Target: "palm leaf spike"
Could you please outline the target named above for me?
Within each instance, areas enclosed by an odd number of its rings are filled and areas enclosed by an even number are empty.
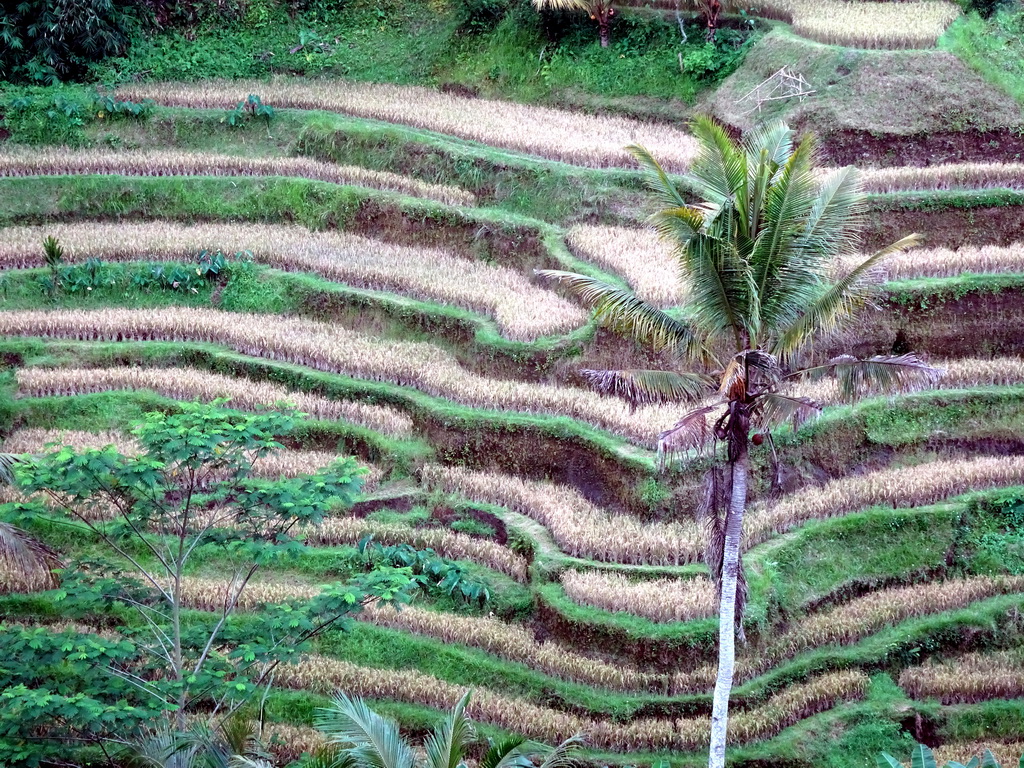
[[[981,768],[1000,768],[994,756],[990,750],[986,748],[983,753],[981,763]]]
[[[518,735],[509,735],[497,741],[490,741],[488,750],[478,763],[478,768],[533,768],[532,762],[523,754],[522,749],[528,742],[525,737]]]
[[[877,768],[904,768],[903,765],[888,753],[882,752],[876,759],[876,764]]]
[[[424,746],[430,768],[458,768],[463,765],[466,745],[475,738],[475,732],[471,722],[465,713],[471,694],[468,690],[444,720],[425,740]]]
[[[645,148],[639,145],[628,145],[625,150],[639,163],[648,188],[655,194],[657,201],[667,208],[686,208],[686,203],[680,192],[677,185],[663,168]]]
[[[542,278],[553,279],[563,284],[578,298],[593,310],[596,320],[620,332],[626,333],[641,341],[649,343],[657,350],[670,350],[692,356],[701,356],[704,348],[686,323],[673,317],[638,298],[629,289],[619,288],[589,276],[557,270],[539,270],[535,273]]]
[[[358,764],[372,768],[415,768],[415,756],[411,746],[401,737],[397,723],[372,711],[361,698],[350,698],[342,692],[334,696],[331,706],[320,710],[315,719],[316,727],[324,732],[330,742],[338,744],[352,744],[350,752]]]

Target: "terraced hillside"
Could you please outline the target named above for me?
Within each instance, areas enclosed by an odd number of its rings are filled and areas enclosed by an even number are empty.
[[[310,534],[311,549],[300,561],[264,571],[242,607],[252,611],[353,575],[361,537],[433,548],[487,582],[493,598],[483,610],[427,598],[402,611],[370,607],[349,632],[326,634],[315,654],[278,675],[265,707],[286,759],[317,743],[311,713],[336,689],[366,697],[415,731],[474,688],[470,712],[491,734],[512,731],[550,742],[584,731],[593,764],[703,763],[715,669],[716,604],[702,556],[705,534],[696,516],[706,462],[696,458],[660,474],[654,447],[678,414],[666,405],[639,408],[588,390],[577,369],[663,363],[594,324],[584,307],[533,274],[536,268],[569,269],[601,277],[669,309],[685,302],[670,255],[642,224],[651,204],[623,144],[640,141],[677,173],[693,159],[693,140],[680,128],[536,108],[391,86],[319,84],[284,78],[270,83],[141,84],[124,87],[117,97],[158,103],[151,118],[89,127],[109,150],[0,148],[0,242],[4,452],[29,452],[49,442],[134,447],[126,428],[142,411],[226,396],[241,410],[292,401],[306,414],[300,436],[267,472],[295,475],[346,452],[372,468],[364,502]],[[875,752],[923,740],[958,758],[989,744],[1008,751],[1023,731],[1024,533],[1024,268],[1022,168],[1008,157],[982,164],[864,169],[871,210],[865,250],[916,229],[928,244],[892,261],[877,306],[837,348],[872,354],[918,350],[947,373],[931,390],[844,406],[824,384],[805,393],[828,405],[820,419],[776,438],[784,462],[781,498],[755,487],[745,543],[750,594],[730,731],[735,765],[872,765]],[[217,611],[227,585],[208,562],[188,575],[187,600],[197,610]],[[250,91],[278,110],[273,122],[231,129],[221,117]],[[55,623],[60,607],[12,596],[0,602],[5,617],[32,625]],[[63,286],[50,284],[41,242],[51,235],[66,249]],[[196,267],[220,252],[219,270],[198,276]],[[752,458],[763,469],[771,460],[765,447]]]

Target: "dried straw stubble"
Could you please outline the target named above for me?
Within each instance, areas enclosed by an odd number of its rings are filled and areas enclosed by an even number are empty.
[[[800,35],[826,44],[875,49],[930,48],[961,13],[959,6],[944,0],[922,0],[903,2],[848,2],[844,0],[771,0],[766,10],[769,14],[789,19],[794,31]]]
[[[578,733],[586,733],[588,745],[618,751],[646,751],[664,749],[690,750],[699,748],[708,738],[710,726],[709,718],[637,719],[627,722],[597,720],[540,706],[483,688],[475,688],[467,712],[476,719],[546,742],[556,742]],[[464,688],[416,671],[373,669],[322,656],[308,656],[294,666],[279,669],[277,680],[281,685],[327,693],[340,688],[352,695],[409,702],[440,709],[448,709],[463,696]],[[867,690],[868,678],[864,673],[847,671],[823,676],[789,688],[759,707],[736,714],[731,722],[732,740],[739,742],[749,742],[771,737],[783,728],[843,701],[861,698]]]
[[[942,499],[976,490],[1020,483],[1024,475],[1024,456],[987,456],[970,459],[933,461],[912,467],[900,467],[834,480],[823,486],[799,491],[787,496],[772,506],[751,511],[745,520],[744,545],[749,548],[810,520],[841,516],[875,505],[890,505],[896,507],[918,506],[935,503]]]
[[[332,546],[358,543],[365,535],[372,534],[376,540],[385,545],[406,543],[419,548],[432,548],[443,557],[473,561],[502,573],[521,583],[528,583],[528,563],[522,556],[492,541],[445,529],[418,529],[406,526],[380,523],[349,517],[336,517],[324,521],[321,525],[306,531],[307,541],[310,545]]]
[[[292,363],[339,374],[394,383],[476,407],[568,416],[618,433],[640,445],[653,446],[656,435],[678,419],[674,408],[663,406],[641,408],[632,413],[623,399],[605,398],[581,388],[483,377],[463,368],[453,355],[428,342],[394,341],[308,319],[223,312],[212,309],[176,307],[140,310],[130,309],[27,311],[0,312],[0,332],[12,336],[37,336],[85,340],[209,342],[224,345],[242,354]]]
[[[248,251],[256,262],[278,269],[308,272],[366,289],[404,293],[417,298],[457,306],[494,318],[504,335],[517,340],[532,340],[542,336],[567,332],[588,322],[586,311],[512,268],[484,263],[448,249],[399,245],[343,232],[313,233],[301,227],[258,224],[183,224],[157,221],[142,223],[59,223],[41,226],[10,227],[0,230],[0,266],[20,268],[44,266],[41,240],[50,235],[60,240],[70,261],[84,261],[90,257],[108,261],[131,261],[191,257],[205,249],[233,253]]]
[[[122,432],[108,431],[96,433],[86,431],[25,428],[14,432],[3,441],[3,451],[11,453],[41,453],[49,446],[69,446],[79,451],[90,449],[101,449],[111,444],[124,455],[137,455],[143,449],[135,438]],[[268,478],[291,477],[313,474],[337,460],[340,455],[329,451],[295,450],[283,449],[260,458],[253,466],[253,476]],[[378,467],[359,462],[366,472],[363,476],[362,492],[366,493],[376,487],[383,475],[382,470]]]
[[[338,401],[302,392],[291,391],[275,384],[231,377],[188,368],[142,368],[121,366],[108,368],[22,368],[17,371],[18,390],[21,395],[33,397],[72,396],[87,393],[127,389],[134,390],[151,390],[168,397],[181,400],[209,401],[227,396],[231,407],[253,410],[262,407],[271,407],[281,402],[289,402],[315,419],[348,421],[393,436],[408,436],[414,431],[410,417],[392,407],[349,401]]]
[[[575,225],[567,233],[567,244],[574,253],[603,267],[609,268],[626,279],[637,296],[659,307],[664,307],[681,304],[686,300],[687,292],[680,278],[677,261],[673,255],[671,247],[652,229],[599,225]]]
[[[1024,661],[1019,650],[966,654],[942,661],[930,661],[922,665],[905,669],[900,675],[899,684],[911,696],[916,699],[938,698],[943,704],[972,703],[994,699],[1014,699],[1024,697]]]
[[[180,151],[142,151],[116,152],[99,149],[81,149],[60,148],[30,149],[21,147],[0,152],[0,176],[15,177],[50,175],[77,175],[90,174],[144,176],[274,176],[299,177],[345,185],[366,187],[429,199],[449,205],[472,206],[476,204],[475,195],[452,186],[429,184],[403,175],[351,166],[342,166],[301,157],[256,157]]]
[[[651,229],[643,228],[577,225],[568,232],[567,241],[571,249],[578,255],[615,272],[624,278],[639,297],[660,306],[684,303],[688,289],[678,275],[677,264],[670,247]],[[887,280],[904,280],[918,278],[955,276],[968,273],[1024,273],[1024,244],[1016,243],[1006,246],[965,246],[955,250],[946,248],[918,248],[886,257],[880,272]],[[836,273],[844,273],[864,260],[866,256],[860,255],[837,260]]]
[[[629,664],[609,663],[576,653],[556,642],[539,642],[527,628],[493,618],[459,615],[406,605],[398,609],[389,605],[370,603],[355,618],[377,625],[476,648],[556,677],[612,690],[661,692],[671,695],[680,693],[706,691],[714,682],[714,669],[706,668],[687,673],[662,674],[643,672]],[[316,595],[320,588],[303,585],[283,586],[261,582],[253,584],[244,596],[243,609],[253,609],[267,603],[279,602],[289,598],[308,599]],[[187,599],[193,607],[216,611],[223,605],[228,585],[222,580],[189,578],[185,586]]]
[[[426,483],[480,502],[498,504],[528,516],[545,526],[561,549],[573,556],[604,561],[641,564],[676,565],[696,561],[703,551],[703,533],[695,523],[646,523],[626,515],[613,515],[593,505],[573,488],[501,474],[434,465],[424,468],[422,476]]]
[[[860,175],[866,192],[885,193],[912,190],[929,190],[982,189],[1002,188],[1019,190],[1024,188],[1024,163],[963,163],[919,167],[913,166],[863,170]]]
[[[623,612],[649,619],[656,622],[678,622],[714,616],[717,610],[715,588],[707,578],[699,577],[688,579],[660,579],[633,581],[621,574],[609,574],[596,571],[579,571],[570,569],[563,572],[560,579],[568,597],[576,603],[590,605],[610,612]]]
[[[827,645],[840,645],[854,642],[884,627],[893,625],[911,618],[964,608],[975,602],[1000,595],[1024,591],[1024,576],[1005,576],[995,577],[981,576],[959,580],[955,580],[881,590],[856,599],[829,611],[804,618],[770,646],[775,656],[791,654],[803,649]]]
[[[694,138],[674,127],[613,116],[599,116],[551,108],[447,94],[421,87],[349,82],[338,80],[313,82],[295,79],[276,79],[269,82],[243,81],[205,81],[197,83],[161,83],[124,85],[117,90],[118,97],[137,100],[149,98],[163,105],[211,108],[231,108],[245,93],[258,93],[264,102],[277,108],[321,109],[408,125],[510,149],[591,167],[632,166],[633,160],[623,148],[630,144],[642,144],[671,171],[686,171],[698,148]]]

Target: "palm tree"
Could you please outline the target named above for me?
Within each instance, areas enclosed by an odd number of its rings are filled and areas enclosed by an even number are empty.
[[[471,695],[468,691],[422,744],[425,755],[421,758],[410,743],[400,735],[397,723],[372,711],[361,698],[351,698],[341,693],[336,695],[330,707],[322,709],[316,719],[316,725],[333,744],[350,745],[337,754],[333,760],[319,762],[326,768],[466,768],[467,749],[476,737],[473,725],[465,711]],[[512,735],[488,745],[488,749],[477,762],[477,768],[533,768],[529,754],[543,753],[545,758],[538,768],[568,768],[572,762],[572,754],[582,741],[574,736],[552,749],[529,743],[524,737]]]
[[[732,686],[737,629],[742,640],[742,609],[746,590],[740,555],[743,515],[747,505],[750,429],[760,430],[753,442],[771,441],[771,428],[790,420],[796,422],[817,413],[818,405],[789,388],[799,379],[835,376],[842,394],[852,398],[872,391],[898,389],[933,380],[939,372],[912,355],[881,355],[862,360],[848,355],[814,363],[812,344],[844,327],[871,296],[878,268],[888,255],[919,243],[918,235],[907,236],[842,272],[836,259],[857,253],[865,203],[855,168],[845,168],[825,177],[815,170],[814,140],[809,136],[796,143],[791,129],[780,123],[763,126],[736,143],[711,118],[698,118],[691,128],[701,147],[687,180],[701,200],[688,205],[671,178],[642,147],[630,146],[662,208],[651,220],[663,237],[675,246],[681,279],[688,285],[690,298],[679,315],[654,308],[626,290],[584,275],[548,270],[540,274],[559,281],[594,309],[597,320],[703,370],[698,372],[633,370],[580,372],[599,393],[622,396],[635,405],[674,402],[700,402],[658,438],[662,460],[676,453],[724,444],[724,472],[711,473],[707,508],[710,533],[706,557],[720,594],[719,665],[714,694],[709,767],[724,766],[729,694]]]
[[[615,12],[609,0],[533,0],[534,6],[539,10],[574,11],[581,11],[589,14],[590,18],[598,23],[601,47],[608,47],[609,41],[609,27],[611,18]]]
[[[60,558],[55,551],[22,529],[4,521],[0,521],[0,580],[0,593],[11,589],[32,589],[52,586],[55,582],[54,569],[61,566]],[[0,453],[0,485],[9,485],[15,483],[14,466],[23,458],[17,454]]]

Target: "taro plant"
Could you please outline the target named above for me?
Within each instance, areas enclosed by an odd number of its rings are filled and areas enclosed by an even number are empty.
[[[373,540],[372,534],[362,538],[358,544],[358,550],[368,566],[373,567],[382,564],[409,569],[415,583],[427,590],[432,590],[481,607],[491,598],[485,583],[468,577],[461,567],[441,557],[432,549],[419,550],[407,544],[385,545]]]
[[[689,203],[663,167],[642,147],[630,146],[662,208],[651,219],[661,236],[674,246],[688,301],[677,314],[663,311],[636,297],[630,290],[585,275],[549,270],[540,273],[561,283],[593,309],[597,320],[646,344],[679,366],[674,370],[587,370],[580,372],[599,393],[625,399],[634,406],[664,403],[690,403],[675,426],[659,435],[658,449],[664,465],[672,455],[708,449],[720,460],[708,475],[706,514],[709,531],[705,557],[719,592],[719,660],[711,724],[710,768],[723,768],[737,634],[742,641],[746,589],[740,555],[750,476],[750,445],[762,446],[774,457],[773,428],[815,416],[820,406],[792,389],[799,380],[834,377],[844,397],[911,387],[934,380],[939,373],[912,354],[822,357],[815,347],[847,326],[875,292],[877,270],[889,255],[919,243],[919,236],[910,235],[837,272],[838,261],[859,253],[866,203],[855,168],[844,168],[823,177],[817,170],[813,136],[796,141],[792,130],[782,122],[761,126],[737,142],[711,118],[701,117],[691,127],[700,146],[687,180],[697,199]]]
[[[244,126],[250,118],[262,118],[266,123],[268,131],[272,120],[275,116],[275,111],[271,106],[264,104],[259,96],[255,94],[249,94],[246,98],[238,102],[232,110],[228,110],[222,122],[226,122],[231,128],[238,128]]]

